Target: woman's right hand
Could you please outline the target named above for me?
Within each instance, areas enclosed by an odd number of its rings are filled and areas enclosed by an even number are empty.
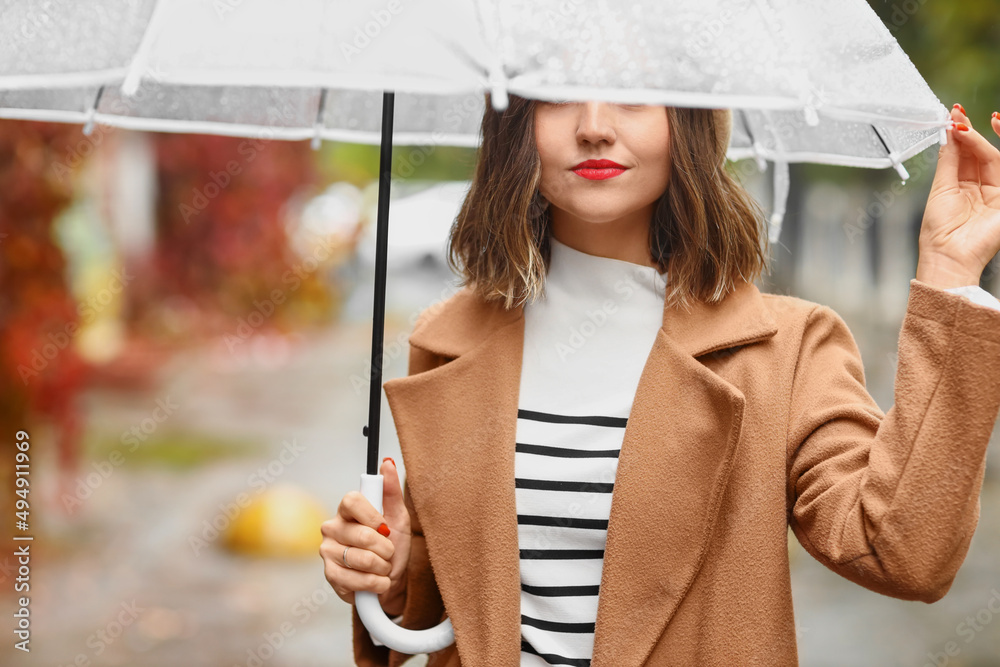
[[[383,475],[383,514],[379,514],[371,503],[358,491],[351,491],[344,496],[339,505],[337,515],[321,524],[322,541],[319,552],[323,560],[326,579],[339,597],[353,606],[355,592],[361,590],[378,593],[383,609],[390,617],[402,614],[405,600],[407,567],[411,548],[411,529],[409,513],[403,502],[403,494],[397,470],[392,459],[385,457],[379,472]],[[345,567],[343,559],[345,547],[351,547],[346,554],[349,567]],[[384,523],[388,526],[379,533],[378,529]]]

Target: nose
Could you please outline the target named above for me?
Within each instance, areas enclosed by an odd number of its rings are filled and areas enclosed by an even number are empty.
[[[616,138],[613,120],[612,105],[604,102],[589,101],[578,105],[579,113],[578,126],[576,137],[578,142],[598,143],[602,140],[612,144]]]

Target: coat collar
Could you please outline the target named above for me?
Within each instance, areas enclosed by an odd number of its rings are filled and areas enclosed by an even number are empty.
[[[421,521],[437,583],[459,642],[463,665],[508,665],[520,663],[520,569],[514,481],[514,448],[524,332],[523,307],[509,310],[477,299],[469,287],[428,311],[410,335],[411,345],[450,359],[440,367],[383,383],[406,464],[408,489]],[[745,396],[695,358],[699,355],[770,338],[778,328],[756,285],[743,283],[719,304],[694,304],[689,311],[664,307],[663,322],[642,372],[622,443],[610,513],[591,666],[642,665],[700,569],[740,443]]]

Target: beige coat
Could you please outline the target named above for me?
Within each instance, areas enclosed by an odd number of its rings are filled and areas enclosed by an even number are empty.
[[[900,599],[933,602],[945,595],[965,557],[978,520],[987,445],[1000,408],[1000,312],[913,279],[899,341],[894,406],[884,415],[866,389],[860,353],[844,321],[831,308],[790,296],[766,294],[747,283],[716,306],[699,305],[689,313],[668,307],[639,381],[621,449],[610,513],[594,640],[592,667],[636,667],[640,665],[797,665],[797,651],[788,562],[788,527],[806,550],[828,568],[870,590]],[[520,652],[519,556],[515,505],[514,446],[524,326],[523,307],[509,311],[480,301],[468,287],[422,313],[410,337],[409,376],[384,382],[406,465],[405,494],[415,528],[403,626],[422,629],[450,616],[457,643],[430,656],[429,666],[517,666]],[[409,656],[374,645],[354,610],[354,653],[358,665],[399,665]]]

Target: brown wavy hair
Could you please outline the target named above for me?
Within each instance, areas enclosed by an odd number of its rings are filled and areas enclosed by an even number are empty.
[[[768,266],[766,218],[758,202],[728,171],[726,157],[733,117],[729,109],[666,107],[670,132],[669,156],[671,163],[669,184],[655,207],[649,230],[649,248],[660,272],[667,272],[667,303],[688,309],[691,299],[718,303],[735,288],[738,280],[753,282]],[[494,111],[488,92],[481,127],[481,144],[470,189],[451,229],[447,261],[450,268],[462,277],[461,286],[470,285],[486,301],[502,301],[508,310],[541,296],[550,256],[551,215],[539,190],[541,163],[535,142],[534,115],[536,101],[511,94],[506,111]]]

